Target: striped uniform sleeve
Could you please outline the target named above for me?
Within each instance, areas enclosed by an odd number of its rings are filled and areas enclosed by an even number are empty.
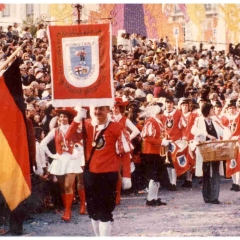
[[[116,145],[116,150],[117,154],[122,154],[130,152],[132,149],[133,151],[133,145],[132,145],[130,140],[130,136],[129,132],[125,129],[124,128],[121,132],[121,133],[117,140]]]

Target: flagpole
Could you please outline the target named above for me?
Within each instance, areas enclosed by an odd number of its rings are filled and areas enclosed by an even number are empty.
[[[0,67],[0,71],[4,70],[9,63],[13,61],[14,58],[22,48],[23,47],[25,46],[28,41],[29,40],[25,40],[22,45],[19,46],[7,59]]]

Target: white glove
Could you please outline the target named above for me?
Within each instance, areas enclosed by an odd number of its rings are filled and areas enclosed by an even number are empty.
[[[131,180],[131,178],[122,177],[122,188],[123,190],[130,189],[132,185]]]
[[[87,112],[88,111],[84,109],[80,106],[75,107],[75,110],[78,112],[77,115],[74,119],[75,122],[80,122],[82,118],[86,118]]]
[[[130,172],[133,173],[135,169],[135,165],[132,161],[130,164]]]
[[[162,144],[160,145],[164,146],[168,146],[170,142],[171,144],[172,140],[168,140],[164,138],[162,141]]]
[[[48,156],[54,159],[58,159],[59,155],[60,154],[51,154],[51,156]]]

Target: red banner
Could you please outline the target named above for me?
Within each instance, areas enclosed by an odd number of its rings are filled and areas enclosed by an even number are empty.
[[[182,140],[179,140],[175,142],[170,144],[169,150],[171,153],[171,159],[172,157],[174,167],[176,171],[177,176],[179,176],[183,174],[190,169],[191,166],[189,153],[188,150],[188,144],[186,141]]]
[[[111,24],[81,24],[83,25],[59,26],[50,26],[48,27],[51,52],[52,72],[53,90],[53,104],[56,107],[83,105],[81,106],[96,106],[113,105],[114,101],[113,81],[112,72],[112,54],[111,31]]]
[[[238,152],[237,159],[233,159],[229,160],[226,161],[226,177],[228,177],[228,178],[232,176],[234,174],[238,172],[240,172],[240,152]]]

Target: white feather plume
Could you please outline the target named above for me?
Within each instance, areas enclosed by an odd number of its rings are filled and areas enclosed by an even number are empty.
[[[140,115],[140,117],[147,118],[151,116],[154,116],[159,113],[162,109],[161,107],[157,105],[152,105],[154,106],[148,106]]]

